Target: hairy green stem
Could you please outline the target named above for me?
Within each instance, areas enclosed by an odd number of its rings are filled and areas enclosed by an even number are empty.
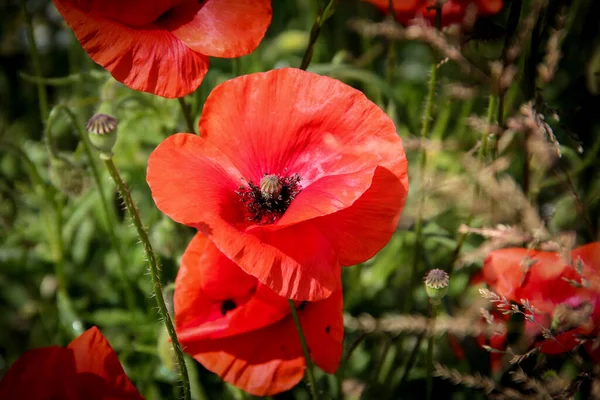
[[[103,210],[105,214],[108,227],[108,232],[112,243],[116,250],[119,260],[119,271],[121,282],[125,294],[125,298],[128,307],[131,311],[135,311],[135,299],[131,284],[126,272],[127,262],[124,256],[122,247],[116,232],[116,216],[113,208],[110,207],[106,197],[99,170],[94,157],[90,143],[85,131],[72,110],[64,104],[59,104],[52,109],[49,116],[47,126],[47,132],[49,137],[50,129],[58,114],[61,112],[66,115],[69,121],[79,136],[84,148],[100,198]]]
[[[425,200],[425,193],[424,189],[425,179],[425,173],[427,158],[427,153],[424,147],[421,150],[419,162],[419,193],[415,226],[415,244],[413,256],[412,269],[410,282],[412,287],[414,287],[415,280],[418,275],[419,257],[422,245],[421,241],[423,220],[423,212]],[[430,75],[428,85],[428,91],[425,103],[425,108],[422,116],[420,137],[422,141],[428,138],[432,118],[437,80],[438,61],[434,56],[430,70]],[[436,15],[435,27],[439,30],[441,25],[441,5],[435,5]],[[408,312],[412,308],[413,296],[409,292],[405,306]]]
[[[27,36],[31,53],[32,61],[34,72],[37,77],[42,77],[42,71],[40,57],[35,38],[32,20],[27,8],[27,4],[26,0],[21,0],[22,10],[25,17],[26,23]],[[37,85],[40,114],[42,123],[46,121],[49,111],[47,96],[46,90],[43,83],[38,82]]]
[[[190,400],[190,384],[183,351],[179,341],[171,318],[164,300],[159,272],[159,262],[153,249],[146,231],[142,223],[137,209],[127,186],[121,177],[115,164],[110,156],[101,152],[101,157],[104,161],[106,167],[115,183],[117,189],[123,200],[143,246],[148,261],[154,296],[156,300],[161,317],[165,325],[172,342],[182,382],[184,395],[184,400]]]
[[[340,0],[330,0],[327,6],[323,9],[321,11],[312,27],[310,34],[309,43],[303,57],[300,67],[300,69],[305,70],[307,69],[312,59],[314,52],[314,47],[318,38],[320,34],[321,29],[324,24],[333,14]]]
[[[319,397],[317,391],[316,382],[313,369],[313,364],[309,352],[305,337],[296,309],[295,305],[293,300],[288,299],[288,301],[293,319],[298,333],[299,338],[302,348],[306,363],[306,373],[308,377],[309,384],[311,393],[313,400],[318,400]]]
[[[386,82],[391,85],[393,81],[395,65],[396,63],[396,42],[393,38],[389,38],[388,44],[388,48],[386,64]],[[388,0],[388,11],[392,20],[395,21],[395,10],[393,6],[393,0]]]
[[[432,382],[433,374],[433,361],[434,339],[434,332],[435,322],[437,315],[440,302],[437,300],[431,299],[430,301],[431,313],[428,330],[427,362],[426,383],[426,400],[431,400],[432,396],[432,392],[433,386]]]
[[[196,133],[196,131],[194,127],[194,121],[190,113],[190,110],[183,97],[177,99],[179,103],[186,122],[187,127],[190,133]]]

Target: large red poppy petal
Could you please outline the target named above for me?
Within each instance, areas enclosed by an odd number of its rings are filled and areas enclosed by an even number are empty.
[[[305,362],[295,326],[291,316],[279,322],[261,329],[232,337],[221,339],[193,341],[182,340],[187,352],[210,370],[218,374],[226,381],[254,395],[264,396],[276,394],[291,388],[301,380],[304,372]],[[343,327],[341,291],[326,300],[305,305],[298,313],[312,357],[316,364],[328,372],[334,372],[339,362],[342,350]]]
[[[378,167],[368,190],[351,206],[339,212],[315,220],[320,229],[333,245],[337,249],[340,263],[347,266],[366,261],[372,257],[387,244],[395,230],[408,192],[408,181],[406,176],[402,181],[395,175],[387,169]]]
[[[291,68],[285,68],[243,76],[222,83],[213,90],[206,102],[199,124],[201,134],[229,157],[245,178],[258,183],[265,173],[287,175],[300,174],[300,185],[305,188],[324,176],[349,174],[381,165],[399,174],[406,173],[406,160],[401,141],[390,118],[359,91],[334,79]],[[357,197],[346,196],[345,206],[350,205]]]
[[[55,5],[75,34],[82,46],[94,61],[109,71],[115,79],[133,89],[169,98],[181,97],[194,91],[200,84],[208,69],[208,57],[190,50],[183,42],[167,31],[155,29],[133,29],[112,20],[102,17],[94,12],[86,12],[74,6],[68,0],[54,0]]]
[[[147,178],[154,200],[160,210],[178,222],[191,226],[195,226],[208,235],[220,225],[240,223],[244,221],[239,199],[235,192],[243,182],[239,173],[222,153],[204,140],[193,134],[180,133],[170,136],[160,144],[151,154],[148,161]]]
[[[336,277],[338,263],[333,249],[327,239],[313,227],[303,224],[282,229],[276,233],[263,232],[257,227],[257,232],[241,232],[246,222],[236,191],[240,185],[239,172],[230,164],[229,159],[204,139],[192,134],[178,134],[171,136],[161,143],[149,157],[147,179],[155,202],[159,209],[178,222],[195,227],[207,236],[226,257],[283,297],[311,301],[324,299],[340,286],[339,277]]]
[[[173,7],[186,0],[155,0],[151,1],[143,0],[59,0],[64,4],[70,7],[76,7],[88,13],[94,13],[105,18],[125,24],[132,27],[139,27],[150,23],[158,18]]]
[[[281,320],[289,313],[289,307],[286,299],[276,295],[273,291],[258,283],[257,279],[247,274],[223,255],[203,234],[198,233],[186,249],[176,281],[175,300],[174,298],[177,327],[180,337],[199,339],[216,338],[234,335],[263,327]]]
[[[92,327],[86,331],[70,343],[67,348],[73,351],[78,379],[77,384],[81,393],[103,393],[108,398],[117,398],[127,400],[139,400],[143,399],[125,373],[115,352],[97,327]]]
[[[316,301],[327,298],[335,291],[341,289],[340,266],[337,253],[331,242],[313,221],[308,221],[273,231],[266,226],[255,226],[247,230],[263,244],[263,252],[242,253],[232,260],[282,297],[298,300]]]
[[[412,11],[414,12],[419,7],[423,0],[393,0],[393,8],[395,12],[404,12],[404,13]],[[389,0],[363,0],[372,4],[381,10],[385,12],[389,12]]]
[[[225,58],[235,58],[251,53],[260,44],[272,19],[271,0],[208,0],[203,3],[195,1],[185,3],[173,9],[165,20],[159,23],[170,31],[190,48],[195,51],[209,56]]]
[[[74,372],[72,357],[69,351],[58,346],[51,346],[27,351],[10,367],[0,382],[0,399],[18,399],[45,400],[49,398],[64,398],[69,399],[66,387],[73,376]]]

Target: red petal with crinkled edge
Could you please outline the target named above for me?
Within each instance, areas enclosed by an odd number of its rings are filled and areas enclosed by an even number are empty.
[[[393,5],[394,11],[399,12],[405,12],[416,11],[419,6],[423,3],[423,0],[393,0]],[[385,12],[389,11],[389,0],[363,0],[372,4],[381,10]]]
[[[82,46],[94,61],[109,71],[115,79],[133,89],[169,98],[181,97],[194,91],[200,84],[208,69],[208,57],[190,49],[183,42],[168,31],[150,28],[134,29],[113,20],[104,18],[94,11],[88,12],[84,11],[68,0],[54,0],[55,5],[75,34]]]
[[[177,328],[180,333],[180,338],[190,338],[194,340],[219,338],[235,335],[257,329],[277,322],[289,314],[289,306],[287,300],[277,295],[265,286],[258,283],[257,279],[247,274],[223,255],[203,234],[198,233],[189,244],[182,258],[180,269],[177,276],[174,300]]]
[[[290,314],[282,320],[258,330],[220,339],[196,340],[182,332],[178,332],[186,352],[191,355],[208,369],[218,374],[226,381],[254,395],[266,396],[276,394],[291,388],[301,380],[304,373],[305,363],[297,332],[292,318]],[[298,310],[299,317],[313,361],[318,366],[330,374],[336,371],[342,352],[343,334],[342,295],[340,290],[325,300],[306,304],[302,310]]]
[[[225,58],[239,57],[251,53],[260,44],[272,19],[271,0],[208,0],[200,4],[196,1],[188,1],[170,11],[168,17],[156,23],[171,32],[193,50],[209,56]]]
[[[57,346],[49,347],[31,350],[26,352],[13,364],[0,381],[0,399],[13,399],[46,400],[50,398],[75,399],[66,389],[64,377],[74,377],[73,359],[70,351]]]
[[[72,350],[74,357],[76,376],[75,382],[70,382],[72,386],[76,387],[82,398],[95,394],[89,398],[106,399],[139,400],[143,399],[125,373],[115,352],[97,327],[92,327],[86,331],[70,343],[67,348]]]
[[[62,0],[63,5],[70,4],[71,7],[76,7],[87,13],[94,13],[101,17],[115,21],[131,27],[140,27],[154,21],[173,7],[187,0],[154,0],[150,1],[146,0]]]
[[[258,183],[265,173],[287,175],[298,173],[301,178],[300,184],[305,189],[322,177],[356,173],[363,170],[370,175],[376,166],[386,167],[398,175],[406,173],[406,159],[400,138],[391,119],[361,92],[337,80],[292,68],[283,68],[271,71],[243,76],[222,83],[213,90],[206,101],[199,125],[200,134],[222,151],[234,164],[246,179]],[[367,189],[368,185],[353,196],[354,200]],[[349,195],[345,202],[348,207],[353,201]]]

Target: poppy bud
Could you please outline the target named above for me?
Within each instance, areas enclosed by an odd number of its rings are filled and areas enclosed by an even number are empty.
[[[278,199],[281,193],[283,186],[279,178],[275,175],[265,175],[260,182],[260,187],[263,198],[268,199]]]
[[[82,194],[86,185],[85,184],[85,174],[82,168],[77,166],[65,159],[60,158],[52,158],[50,163],[49,174],[50,179],[54,186],[69,197],[76,197]]]
[[[117,139],[117,120],[109,115],[103,114],[97,114],[90,118],[86,126],[86,130],[88,131],[91,144],[99,151],[109,157],[112,157],[112,149]]]
[[[446,295],[448,291],[449,279],[449,275],[444,271],[440,269],[434,269],[429,271],[426,275],[424,279],[426,292],[430,299],[435,300],[440,300]]]

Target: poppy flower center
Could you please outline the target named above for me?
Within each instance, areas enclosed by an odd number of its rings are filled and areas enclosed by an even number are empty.
[[[280,175],[265,173],[258,185],[251,181],[248,181],[248,186],[240,186],[236,193],[240,198],[241,203],[245,205],[247,213],[247,220],[260,224],[272,224],[283,215],[295,197],[302,190],[298,183],[301,179],[297,173],[290,176],[284,177]]]

